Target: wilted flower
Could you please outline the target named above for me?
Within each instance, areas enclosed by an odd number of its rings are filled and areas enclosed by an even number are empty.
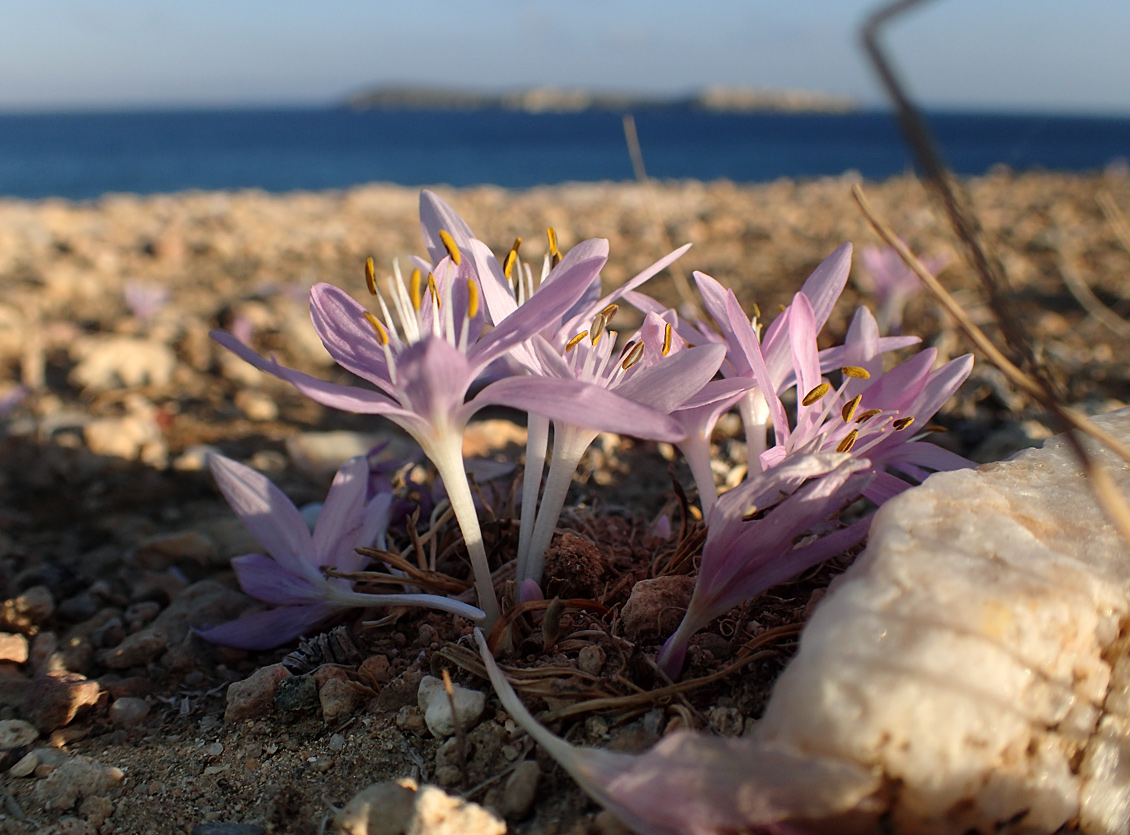
[[[366,561],[354,548],[382,542],[393,494],[387,492],[368,499],[369,467],[363,455],[350,459],[339,469],[312,533],[300,511],[269,479],[251,468],[215,453],[208,460],[219,489],[240,519],[266,551],[236,557],[231,562],[244,592],[275,607],[199,632],[211,642],[247,649],[267,649],[290,641],[352,608],[378,606],[419,606],[437,609],[473,619],[482,618],[482,611],[461,601],[431,594],[368,594],[353,591],[348,580],[324,575],[323,568],[349,573],[359,570]]]

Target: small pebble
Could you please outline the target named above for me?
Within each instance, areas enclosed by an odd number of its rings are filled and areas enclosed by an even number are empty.
[[[220,823],[211,822],[194,824],[190,835],[264,835],[265,830],[257,825],[245,823]]]
[[[122,727],[133,727],[139,724],[146,718],[150,709],[148,704],[144,699],[133,697],[123,697],[114,701],[110,707],[109,714],[110,719],[113,724]]]
[[[328,743],[330,750],[335,752],[343,750],[345,743],[345,739],[343,735],[339,733],[334,733],[330,738]]]
[[[31,744],[39,735],[38,730],[30,723],[22,720],[11,719],[0,721],[0,751],[6,751]]]
[[[334,678],[324,683],[318,692],[318,696],[322,711],[324,721],[331,724],[335,723],[351,715],[355,709],[358,701],[358,693],[349,682]]]
[[[581,671],[591,675],[598,675],[602,669],[605,662],[606,654],[604,650],[600,646],[590,645],[582,648],[578,655],[578,666]]]
[[[0,633],[0,661],[18,664],[22,664],[28,660],[28,641],[24,635],[11,633]]]
[[[437,739],[455,735],[457,725],[465,731],[474,726],[481,716],[485,707],[485,695],[481,692],[452,684],[452,694],[449,698],[442,679],[426,675],[421,681],[418,692],[418,705],[424,716],[428,728]],[[452,714],[452,703],[455,709]]]
[[[0,608],[0,627],[32,635],[37,629],[38,625],[46,621],[55,610],[55,600],[50,590],[44,586],[32,586],[18,596],[4,601]]]
[[[26,754],[8,770],[8,774],[14,777],[27,777],[32,775],[35,770],[40,764],[39,758],[35,751],[31,751]]]
[[[225,749],[223,743],[219,742],[215,742],[207,747],[206,752],[209,756],[216,757],[222,755]]]
[[[313,676],[309,675],[299,675],[284,679],[279,682],[274,699],[274,703],[279,709],[289,711],[307,710],[319,705],[318,689]]]
[[[535,760],[527,760],[518,765],[507,780],[504,788],[501,808],[500,810],[506,818],[513,820],[521,820],[529,814],[533,806],[541,773],[540,768]]]
[[[257,717],[267,710],[274,700],[280,682],[292,676],[280,663],[261,668],[245,680],[231,684],[227,689],[224,722],[229,723]]]
[[[40,732],[47,733],[68,725],[81,710],[96,703],[101,691],[99,684],[76,673],[64,672],[50,672],[33,680],[25,695],[24,702],[24,715]]]

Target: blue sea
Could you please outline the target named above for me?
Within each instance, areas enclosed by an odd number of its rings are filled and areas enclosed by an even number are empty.
[[[413,186],[442,183],[459,186],[489,183],[514,188],[574,181],[631,180],[633,173],[619,113],[593,111],[569,114],[538,114],[489,110],[463,112],[308,109],[240,110],[0,115],[0,197],[89,199],[110,192],[154,193],[196,190],[260,188],[271,192],[343,188],[375,180]],[[683,110],[644,110],[634,116],[648,174],[656,178],[727,179],[741,183],[834,175],[853,170],[872,180],[908,171],[913,165],[892,114],[881,111],[846,114],[730,114]],[[992,115],[981,113],[933,113],[927,119],[949,165],[960,174],[980,174],[1001,163],[1014,169],[1093,170],[1124,163],[1130,152],[1130,119],[1043,115]]]

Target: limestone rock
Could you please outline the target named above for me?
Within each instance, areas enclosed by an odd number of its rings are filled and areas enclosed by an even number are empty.
[[[1056,437],[1043,448],[976,470],[939,474],[886,504],[876,516],[867,550],[831,589],[804,631],[798,655],[780,678],[757,734],[760,741],[785,743],[809,754],[874,766],[889,786],[888,811],[893,829],[907,834],[1014,831],[1051,832],[1076,819],[1084,833],[1126,832],[1130,822],[1130,549],[1102,515],[1065,440]],[[1091,444],[1125,495],[1130,496],[1130,464]],[[1099,420],[1116,435],[1130,439],[1130,410]]]
[[[175,353],[167,345],[153,340],[119,336],[87,338],[76,343],[72,352],[82,358],[70,374],[72,382],[88,390],[99,391],[122,387],[132,388],[144,385],[163,386],[171,381],[177,362]]]
[[[446,794],[442,789],[428,785],[417,788],[415,781],[404,779],[370,785],[355,796],[337,815],[331,831],[340,835],[505,835],[506,824],[483,807]]]
[[[453,684],[451,698],[447,693],[442,680],[432,676],[425,676],[420,682],[418,694],[418,706],[424,714],[426,724],[434,736],[441,738],[455,735],[457,725],[465,731],[471,728],[481,716],[485,707],[485,696],[482,692],[469,689]],[[451,711],[454,703],[454,715]]]

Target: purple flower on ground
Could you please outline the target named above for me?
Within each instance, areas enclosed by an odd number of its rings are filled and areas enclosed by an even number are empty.
[[[865,247],[861,254],[864,272],[856,275],[856,280],[862,289],[875,297],[879,305],[878,321],[881,331],[894,334],[901,332],[902,317],[906,303],[924,288],[920,279],[907,267],[892,247]],[[945,255],[921,259],[929,272],[935,275],[945,267],[949,260]]]
[[[319,336],[336,363],[375,386],[374,390],[325,382],[261,357],[229,334],[214,331],[214,339],[260,369],[290,382],[301,392],[324,405],[353,412],[383,415],[411,435],[434,465],[445,486],[468,549],[480,603],[490,624],[497,620],[499,612],[483,541],[461,456],[462,435],[469,417],[487,405],[503,405],[566,421],[581,420],[589,414],[616,414],[627,423],[660,428],[666,417],[604,389],[580,381],[532,377],[511,377],[491,382],[468,402],[468,391],[487,367],[556,321],[585,294],[607,259],[607,240],[588,240],[571,249],[550,272],[536,293],[486,331],[479,301],[481,282],[474,258],[464,257],[458,240],[474,244],[466,225],[452,212],[438,212],[436,200],[425,194],[420,198],[425,240],[436,263],[425,279],[419,266],[406,281],[397,267],[383,294],[377,285],[371,262],[366,266],[369,291],[377,300],[382,317],[377,317],[339,288],[319,283],[311,291],[311,318]],[[454,232],[435,226],[439,221],[452,224]],[[677,436],[677,425],[667,430]]]
[[[657,663],[674,679],[681,672],[688,640],[715,617],[859,542],[866,534],[869,519],[842,529],[830,518],[859,496],[873,476],[870,462],[842,453],[793,456],[779,466],[753,476],[719,498],[707,520],[708,527],[694,593],[683,621],[661,650]]]
[[[265,551],[236,557],[231,562],[244,592],[274,607],[199,632],[211,642],[247,649],[265,649],[281,645],[309,632],[353,607],[415,605],[438,609],[472,619],[481,618],[481,610],[456,600],[429,594],[370,594],[353,591],[348,580],[324,576],[324,567],[354,573],[367,561],[354,548],[383,542],[392,496],[387,492],[368,499],[369,468],[363,455],[350,459],[338,471],[312,533],[300,511],[269,479],[251,468],[215,453],[208,460],[218,486],[230,506]]]
[[[789,331],[798,401],[795,427],[790,429],[784,417],[784,409],[776,395],[768,399],[778,443],[760,457],[764,468],[774,467],[795,453],[844,452],[869,459],[877,477],[863,494],[878,504],[911,485],[886,471],[889,467],[919,482],[927,476],[926,470],[954,470],[972,465],[967,460],[939,446],[922,440],[922,435],[908,431],[912,425],[924,426],[971,372],[973,357],[967,354],[931,371],[937,352],[930,347],[887,372],[883,373],[878,326],[868,310],[860,307],[849,328],[841,356],[844,362],[841,385],[835,389],[821,375],[821,365],[816,346],[816,324],[807,300],[798,294],[791,308]]]
[[[171,297],[171,291],[166,287],[137,280],[127,280],[124,285],[123,295],[126,305],[132,314],[140,320],[145,321],[156,315],[161,309],[167,305]]]

